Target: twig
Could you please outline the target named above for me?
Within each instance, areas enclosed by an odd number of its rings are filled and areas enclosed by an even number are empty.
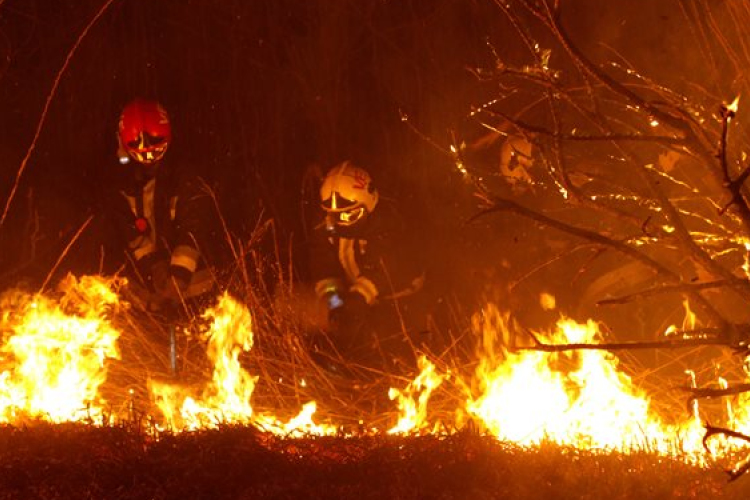
[[[54,265],[47,275],[44,282],[40,288],[39,293],[43,293],[54,273],[73,245],[93,219],[95,215],[90,215],[77,231],[74,235],[61,254],[58,258]]]
[[[31,155],[34,150],[47,116],[50,105],[55,95],[63,74],[69,65],[73,56],[90,30],[115,0],[106,0],[105,4],[100,8],[81,33],[76,40],[73,46],[67,55],[62,66],[56,74],[51,88],[48,94],[38,123],[30,145],[22,161],[16,174],[15,180],[7,199],[0,220],[0,228],[3,226],[13,200],[20,184],[20,180],[26,168]]]
[[[638,298],[642,298],[650,296],[668,293],[683,293],[689,291],[696,291],[717,288],[729,285],[725,280],[715,280],[717,281],[689,284],[685,284],[661,286],[614,298],[597,301],[596,305],[608,305],[623,304]]]
[[[719,158],[723,177],[726,188],[730,191],[731,197],[729,202],[718,212],[722,214],[732,205],[736,206],[741,219],[749,231],[750,229],[750,208],[742,194],[742,187],[750,172],[750,168],[746,168],[737,179],[732,180],[729,171],[727,156],[727,142],[729,122],[735,117],[736,111],[725,105],[720,106],[720,115],[722,119],[722,130],[720,144]]]
[[[531,346],[516,346],[515,350],[548,352],[552,353],[576,350],[603,350],[610,351],[644,349],[673,349],[690,348],[698,346],[727,346],[727,342],[717,338],[677,338],[673,340],[652,341],[642,342],[638,341],[624,342],[600,343],[601,344],[585,343],[547,344],[543,343],[535,336],[530,334],[535,341],[535,345]]]
[[[723,435],[745,441],[750,443],[750,436],[730,429],[711,426],[710,424],[706,424],[706,432],[702,440],[705,451],[711,452],[708,446],[708,440],[715,435]],[[746,457],[737,467],[725,471],[729,476],[731,482],[737,479],[746,473],[750,468],[750,461]]]
[[[669,146],[681,145],[685,145],[685,139],[679,137],[659,135],[629,134],[620,133],[590,134],[576,134],[556,133],[543,127],[537,126],[515,118],[505,113],[495,110],[485,109],[484,112],[492,116],[500,117],[509,122],[519,129],[528,132],[555,138],[560,140],[571,141],[588,141],[592,142],[607,141],[613,141],[648,142],[652,142]]]
[[[523,216],[543,225],[554,228],[571,235],[609,247],[629,257],[641,262],[652,269],[665,280],[673,284],[682,285],[680,276],[659,262],[640,251],[622,242],[615,240],[596,232],[573,226],[531,210],[513,201],[504,198],[487,196],[485,200],[490,206],[469,219],[472,221],[484,215],[495,212],[507,211]],[[695,290],[689,289],[685,291],[692,300],[700,306],[705,314],[724,327],[724,331],[732,331],[733,327],[726,322],[715,310],[708,301]],[[737,338],[737,334],[732,335]]]

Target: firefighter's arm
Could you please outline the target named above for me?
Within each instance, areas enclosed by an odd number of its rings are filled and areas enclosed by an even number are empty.
[[[184,290],[195,272],[202,257],[201,247],[207,243],[212,228],[207,227],[207,221],[213,221],[212,215],[215,209],[208,193],[202,186],[198,179],[190,179],[180,184],[174,209],[175,239],[169,261],[170,275],[177,284]]]
[[[350,288],[350,294],[356,297],[360,297],[368,306],[377,303],[380,294],[379,289],[375,282],[364,275],[360,275]]]
[[[309,264],[312,278],[315,284],[315,293],[319,300],[325,302],[329,310],[335,309],[339,301],[343,299],[343,295],[346,291],[341,269],[336,254],[334,243],[328,236],[322,224],[315,228],[310,241]]]
[[[180,266],[171,265],[169,256],[155,253],[146,257],[144,262],[138,262],[138,267],[146,270],[141,272],[146,278],[150,288],[154,295],[152,301],[157,307],[166,302],[175,303],[179,303],[183,293],[188,287],[192,273]]]
[[[326,306],[329,311],[339,308],[343,305],[344,288],[340,279],[332,277],[329,277],[318,280],[315,285],[315,292],[317,297],[325,302]]]
[[[356,302],[371,305],[377,302],[379,295],[379,291],[374,282],[364,275],[360,275],[353,284],[347,286],[341,278],[332,275],[318,279],[315,284],[315,290],[317,297],[324,301],[330,311]]]
[[[362,317],[369,306],[364,296],[352,288],[346,289],[340,280],[333,278],[318,281],[316,284],[316,294],[324,301],[327,311],[327,328],[331,331],[336,331],[341,329],[347,323]]]
[[[411,236],[402,231],[397,233],[384,234],[372,242],[372,250],[380,256],[366,275],[361,275],[354,284],[353,288],[364,296],[368,304],[372,304],[382,300],[392,300],[409,296],[423,289],[425,278],[425,270],[420,256],[414,249],[419,247]]]

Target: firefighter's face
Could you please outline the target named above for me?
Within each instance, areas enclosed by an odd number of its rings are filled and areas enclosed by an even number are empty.
[[[334,224],[339,227],[347,227],[355,225],[367,215],[367,210],[363,204],[354,200],[349,200],[334,190],[329,198],[322,202],[322,207],[327,215],[327,223]]]
[[[129,155],[137,162],[144,165],[151,165],[157,163],[165,154],[168,146],[168,142],[165,137],[153,136],[145,132],[141,132],[135,140],[129,142],[125,145]]]
[[[343,237],[356,237],[366,218],[367,213],[363,206],[353,210],[344,212],[327,212],[325,220],[326,228],[327,232],[331,235]]]
[[[346,227],[354,225],[365,217],[366,213],[365,208],[361,206],[350,210],[334,212],[329,212],[329,217],[333,220],[336,225]]]

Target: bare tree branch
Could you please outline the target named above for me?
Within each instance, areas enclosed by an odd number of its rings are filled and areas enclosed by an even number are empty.
[[[706,450],[709,451],[708,441],[715,436],[720,435],[745,441],[750,442],[750,436],[746,435],[742,433],[725,428],[712,426],[710,424],[706,424],[706,431],[703,440],[703,445]],[[750,457],[747,457],[732,469],[724,471],[729,475],[729,481],[731,482],[737,479],[746,473],[750,468]]]
[[[514,213],[530,219],[545,226],[554,228],[566,233],[592,242],[610,247],[627,256],[644,264],[655,271],[665,282],[676,284],[682,284],[680,277],[668,268],[652,258],[622,242],[614,240],[599,233],[572,226],[529,209],[511,200],[499,198],[493,198],[489,200],[490,206],[470,219],[474,220],[488,214],[501,211]],[[686,291],[692,300],[696,302],[710,319],[719,324],[721,329],[728,332],[734,331],[733,326],[726,322],[710,303],[705,300],[697,291],[688,289]]]

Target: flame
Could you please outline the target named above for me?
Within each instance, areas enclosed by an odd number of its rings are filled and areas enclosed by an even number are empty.
[[[475,385],[480,394],[467,400],[467,410],[495,436],[524,445],[534,445],[546,440],[587,449],[646,449],[673,452],[677,436],[681,436],[682,452],[700,452],[701,423],[687,423],[685,427],[667,426],[650,413],[648,399],[618,367],[618,359],[610,353],[597,350],[551,353],[533,351],[511,352],[504,347],[497,352],[487,350],[500,335],[508,336],[507,332],[497,330],[511,328],[509,319],[490,306],[482,315],[496,318],[481,322],[483,339]],[[556,332],[541,336],[549,343],[595,343],[600,337],[597,324],[590,320],[583,325],[563,317],[558,321]]]
[[[665,423],[650,407],[650,399],[621,368],[617,357],[604,350],[583,350],[552,353],[515,349],[521,344],[520,329],[511,316],[490,303],[471,320],[478,337],[476,368],[470,373],[441,373],[425,355],[418,358],[418,374],[403,389],[391,388],[388,393],[399,409],[399,418],[388,434],[436,433],[440,426],[428,409],[437,388],[443,386],[442,394],[451,391],[444,382],[451,380],[457,393],[450,398],[456,416],[452,426],[459,428],[470,418],[498,439],[531,446],[546,441],[588,449],[647,450],[684,457],[705,464],[702,420],[697,400],[692,403],[691,412],[676,423]],[[0,295],[0,422],[16,423],[26,418],[43,418],[55,422],[89,419],[102,422],[106,403],[98,393],[107,376],[107,361],[120,359],[116,343],[121,334],[110,324],[110,316],[120,307],[117,281],[88,276],[78,279],[69,275],[54,295],[30,294],[15,289]],[[318,404],[314,401],[306,402],[296,416],[285,420],[270,411],[256,412],[250,402],[259,378],[244,370],[241,357],[253,348],[253,321],[248,308],[225,293],[202,315],[209,325],[202,334],[213,370],[203,387],[189,388],[176,383],[149,381],[150,394],[166,425],[176,431],[218,427],[223,424],[253,424],[279,436],[342,434],[339,426],[314,422]],[[553,332],[535,332],[536,337],[548,344],[595,343],[602,338],[597,324],[590,320],[582,324],[561,316]],[[732,428],[744,433],[750,432],[750,394],[740,394],[733,402],[726,401],[724,416]],[[682,330],[695,329],[696,317],[686,300]],[[718,439],[711,443],[712,453],[729,449]],[[691,387],[697,387],[695,373],[688,370]],[[541,296],[542,303],[554,305],[553,297]],[[720,387],[727,387],[726,379],[719,380]]]
[[[249,311],[231,298],[228,294],[224,294],[215,306],[206,310],[202,317],[212,320],[209,328],[204,334],[204,338],[207,342],[207,354],[214,367],[211,381],[197,398],[190,395],[182,387],[161,382],[151,381],[150,389],[158,407],[162,412],[168,425],[173,428],[193,429],[216,426],[222,423],[249,423],[252,419],[253,412],[250,401],[257,379],[242,368],[239,359],[240,354],[249,350],[253,345],[251,317]]]
[[[697,321],[696,315],[691,309],[688,298],[683,301],[683,306],[685,310],[685,315],[683,318],[681,331],[675,324],[672,324],[667,327],[664,332],[664,336],[666,337],[678,334],[684,332],[690,332],[696,329]]]
[[[310,435],[333,435],[339,433],[339,429],[335,426],[320,424],[316,424],[312,418],[317,409],[317,404],[314,400],[305,404],[297,416],[291,418],[288,422],[284,422],[272,415],[265,414],[257,416],[254,421],[256,425],[275,434],[290,437]]]
[[[17,290],[6,291],[0,298],[0,331],[3,335],[3,342],[0,348],[0,422],[13,422],[22,417],[40,418],[55,422],[102,418],[104,401],[96,400],[99,387],[106,379],[106,359],[120,359],[116,343],[119,333],[108,323],[107,314],[119,302],[115,289],[117,281],[88,276],[80,279],[68,275],[59,285],[59,301],[40,294],[31,294]]]
[[[203,334],[207,344],[207,354],[214,367],[211,382],[204,388],[199,396],[195,397],[186,389],[177,385],[154,381],[149,384],[154,401],[164,416],[166,425],[175,430],[191,430],[216,427],[222,424],[257,424],[273,432],[287,434],[295,430],[319,434],[335,432],[335,428],[315,425],[311,418],[316,409],[315,402],[307,403],[298,415],[285,424],[271,415],[255,416],[250,402],[258,377],[250,374],[243,368],[239,359],[241,354],[250,350],[253,345],[252,318],[247,308],[225,293],[219,299],[215,307],[206,310],[203,317],[211,320],[210,328]]]
[[[735,98],[727,107],[728,111],[735,113],[738,111],[738,106],[740,98],[740,95],[739,95],[735,97]]]
[[[397,424],[387,432],[391,434],[402,434],[414,432],[422,429],[426,426],[427,404],[432,393],[442,382],[444,377],[436,372],[435,367],[424,355],[417,360],[420,372],[414,380],[410,382],[403,391],[390,387],[388,395],[391,400],[397,400],[398,407],[401,413]],[[415,394],[419,395],[415,401]]]
[[[683,330],[688,331],[696,329],[696,316],[694,312],[690,308],[689,300],[685,299],[683,302],[683,306],[685,309],[685,316],[683,320]]]

